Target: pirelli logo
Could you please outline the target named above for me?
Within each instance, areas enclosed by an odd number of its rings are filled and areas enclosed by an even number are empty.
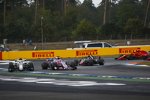
[[[136,50],[140,50],[140,48],[119,48],[119,54],[128,54],[138,51]]]
[[[79,50],[77,51],[76,52],[76,56],[84,56],[93,55],[97,55],[98,53],[98,51],[96,50]]]
[[[54,52],[32,52],[32,57],[35,58],[47,58],[54,57]]]

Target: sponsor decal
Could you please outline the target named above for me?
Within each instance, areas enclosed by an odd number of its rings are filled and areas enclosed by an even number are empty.
[[[93,55],[97,55],[98,53],[98,51],[96,50],[77,50],[76,52],[76,56],[84,56]]]
[[[54,57],[54,52],[32,52],[32,57],[35,58],[47,58]]]
[[[131,48],[119,48],[119,54],[130,54],[137,51],[138,50],[142,49],[140,48],[135,47]]]

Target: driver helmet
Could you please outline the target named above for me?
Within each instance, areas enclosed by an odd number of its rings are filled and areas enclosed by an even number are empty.
[[[19,60],[22,60],[22,58],[19,58]]]
[[[49,58],[45,60],[49,61],[52,61],[54,59],[51,58]]]
[[[59,59],[61,58],[58,56],[54,58]]]
[[[88,58],[93,59],[93,56],[92,55],[88,55]]]

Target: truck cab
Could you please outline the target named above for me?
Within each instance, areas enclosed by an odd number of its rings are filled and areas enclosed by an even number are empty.
[[[89,43],[84,43],[82,44],[82,48],[108,48],[112,47],[112,45],[106,42],[93,42]]]
[[[85,41],[75,41],[74,44],[75,44],[77,48],[108,48],[112,47],[112,45],[106,42],[99,42]]]

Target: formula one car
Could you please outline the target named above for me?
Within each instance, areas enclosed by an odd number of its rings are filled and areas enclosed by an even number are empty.
[[[9,65],[8,70],[9,72],[20,71],[26,71],[24,70],[29,71],[34,71],[34,66],[32,62],[30,61],[26,61],[25,59],[19,58],[21,59],[18,59],[14,61],[9,61]]]
[[[140,59],[145,60],[149,59],[150,55],[147,51],[141,50],[139,50],[130,54],[119,55],[121,56],[118,57],[114,59],[118,60],[135,60]]]
[[[95,64],[104,65],[104,60],[99,56],[90,56],[92,55],[89,56],[84,58],[79,61],[79,65],[86,66],[93,66]]]
[[[41,64],[41,66],[43,70],[46,69],[58,70],[62,69],[63,70],[70,70],[68,69],[72,70],[76,70],[77,69],[77,65],[78,65],[75,60],[70,61],[72,60],[70,60],[66,61],[68,60],[65,61],[61,59],[59,58],[61,57],[58,57],[54,58],[46,59],[46,61]]]

